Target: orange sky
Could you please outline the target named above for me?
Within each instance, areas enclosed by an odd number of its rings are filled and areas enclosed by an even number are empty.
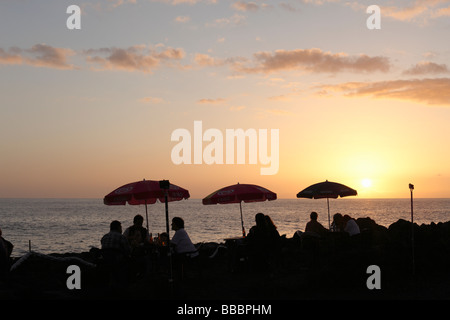
[[[109,1],[97,0],[82,4],[81,30],[68,30],[66,25],[68,1],[52,1],[40,6],[30,1],[19,2],[7,1],[0,4],[0,59],[2,93],[0,115],[0,197],[34,197],[101,198],[120,185],[145,178],[151,180],[167,179],[190,190],[191,198],[202,198],[218,188],[238,182],[260,184],[277,193],[279,198],[295,198],[296,193],[310,185],[328,179],[356,188],[361,198],[409,198],[408,183],[414,183],[416,197],[450,197],[450,152],[447,146],[450,135],[450,53],[447,39],[450,1],[398,1],[395,6],[390,1],[381,1],[381,30],[369,30],[366,25],[365,5],[340,1],[192,1]],[[202,121],[203,131],[220,132],[225,138],[227,129],[279,130],[279,169],[274,175],[261,175],[262,163],[249,164],[247,149],[246,164],[175,164],[170,155],[177,142],[170,139],[176,129],[186,129],[194,137],[194,121]],[[203,141],[203,151],[212,142]]]

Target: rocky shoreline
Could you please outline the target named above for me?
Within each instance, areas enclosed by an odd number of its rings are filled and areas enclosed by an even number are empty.
[[[111,287],[108,276],[99,259],[99,251],[94,249],[88,252],[42,255],[33,253],[14,259],[8,282],[0,285],[0,299],[86,299],[90,300],[105,299],[199,300],[235,300],[360,299],[394,300],[417,299],[450,299],[450,222],[414,225],[414,252],[411,241],[412,229],[410,221],[399,220],[388,227],[381,226],[369,218],[360,218],[356,221],[362,233],[356,238],[332,234],[323,238],[302,234],[284,238],[280,257],[274,264],[262,269],[256,269],[247,258],[227,243],[202,243],[199,250],[201,257],[194,263],[185,263],[182,276],[173,276],[164,268],[156,268],[149,274],[136,274],[125,287]],[[67,282],[71,274],[66,271],[69,265],[79,265],[81,285],[80,289],[68,289]],[[372,273],[367,270],[369,266],[379,267],[379,288],[368,288]]]

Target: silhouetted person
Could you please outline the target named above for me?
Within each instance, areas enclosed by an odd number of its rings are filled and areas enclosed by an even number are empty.
[[[332,231],[337,232],[343,232],[344,230],[344,223],[342,214],[338,213],[336,213],[333,217],[333,221],[331,227]]]
[[[7,282],[9,277],[9,273],[11,265],[11,255],[13,248],[13,244],[7,240],[2,237],[2,231],[0,228],[0,281],[4,281]]]
[[[129,227],[125,230],[123,234],[127,239],[130,245],[131,249],[131,265],[133,268],[133,273],[138,276],[143,275],[150,272],[151,267],[151,263],[149,254],[150,250],[150,237],[149,233],[147,229],[143,227],[144,220],[143,216],[138,214],[133,219],[133,225]]]
[[[256,225],[251,228],[247,237],[246,238],[246,242],[248,246],[248,253],[252,263],[253,268],[260,269],[258,270],[265,269],[269,266],[274,264],[279,257],[281,246],[281,238],[275,226],[270,218],[261,213],[257,213],[255,216]]]
[[[173,246],[175,251],[174,260],[174,268],[176,272],[175,275],[179,278],[183,278],[186,265],[194,262],[198,264],[199,253],[184,228],[184,220],[179,217],[174,217],[172,220],[172,229],[175,233],[170,242],[171,246]]]
[[[329,232],[322,224],[317,221],[318,217],[318,216],[317,212],[312,211],[310,215],[310,221],[307,223],[305,228],[305,232],[312,232],[320,236],[322,236]]]
[[[178,254],[191,253],[195,253],[192,255],[198,255],[198,253],[188,234],[187,233],[184,228],[184,220],[179,217],[174,217],[172,220],[172,228],[175,232],[170,244],[175,246],[175,252]]]
[[[355,220],[348,215],[344,215],[343,218],[343,231],[347,232],[350,236],[352,236],[360,234],[360,229]]]
[[[143,251],[142,248],[149,244],[150,235],[147,229],[143,227],[143,223],[144,219],[141,215],[136,215],[133,220],[133,225],[129,227],[125,230],[123,234],[127,239],[131,247],[132,253],[140,253],[138,251]]]
[[[104,235],[101,240],[102,249],[101,249],[103,257],[107,267],[111,273],[112,276],[113,286],[118,286],[122,287],[127,285],[128,279],[128,266],[131,250],[127,238],[122,233],[122,227],[120,221],[115,220],[110,223],[110,232]]]

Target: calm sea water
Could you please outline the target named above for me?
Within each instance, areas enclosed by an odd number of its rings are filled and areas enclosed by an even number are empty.
[[[109,231],[109,223],[113,220],[120,220],[124,229],[132,224],[133,217],[137,214],[141,214],[145,217],[145,206],[105,206],[102,199],[0,199],[0,227],[3,232],[3,236],[14,244],[13,256],[20,256],[28,252],[30,240],[32,250],[43,254],[88,251],[92,247],[100,248],[100,238]],[[203,206],[200,199],[191,199],[169,203],[169,219],[176,216],[182,217],[185,221],[185,228],[194,243],[205,242],[223,242],[224,238],[232,237],[241,235],[241,228],[239,204],[217,205]],[[319,220],[324,226],[328,226],[328,215],[326,199],[317,200],[301,199],[279,199],[274,201],[242,204],[244,225],[247,232],[254,223],[254,217],[257,212],[262,212],[271,216],[280,233],[292,238],[295,231],[304,229],[311,211],[319,212]],[[379,224],[387,227],[399,219],[411,220],[411,206],[410,199],[368,199],[344,198],[342,199],[330,199],[330,216],[337,212],[355,217],[370,217]],[[450,199],[414,199],[414,223],[423,224],[445,222],[450,220]],[[165,204],[157,203],[148,206],[149,230],[154,234],[166,231]]]

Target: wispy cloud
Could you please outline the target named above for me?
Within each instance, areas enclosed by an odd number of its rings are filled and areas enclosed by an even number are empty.
[[[186,23],[190,21],[192,19],[188,16],[179,16],[175,18],[174,21],[178,23]]]
[[[250,11],[254,12],[260,9],[260,5],[255,2],[250,2],[238,1],[236,2],[235,2],[230,6],[234,9],[240,11]]]
[[[246,17],[240,14],[236,13],[230,17],[220,18],[214,20],[214,21],[206,23],[205,26],[208,27],[225,27],[230,26],[243,25],[246,21]]]
[[[184,49],[167,47],[159,51],[144,45],[140,45],[138,46],[133,46],[125,49],[112,47],[112,48],[91,49],[84,51],[87,56],[87,61],[95,66],[94,70],[112,70],[135,71],[139,71],[147,73],[151,73],[155,69],[162,65],[175,66],[179,66],[178,62],[185,57]]]
[[[404,74],[409,75],[416,75],[437,74],[445,74],[450,73],[450,69],[444,64],[439,64],[432,62],[426,61],[422,61],[413,66],[404,72]]]
[[[446,105],[450,106],[450,78],[435,78],[433,79],[424,79],[398,80],[374,82],[349,82],[336,85],[328,85],[318,86],[321,90],[317,93],[323,95],[330,92],[342,92],[345,96],[349,97],[370,96],[374,98],[382,98],[406,100],[434,105]]]
[[[413,2],[408,1],[406,5],[393,5],[381,6],[382,15],[397,20],[409,22],[414,22],[418,21],[422,23],[432,19],[448,16],[450,16],[450,0],[417,0]]]
[[[0,48],[0,64],[19,65],[23,64],[38,67],[43,67],[59,69],[75,69],[76,67],[68,62],[68,57],[76,54],[73,50],[65,48],[59,48],[44,44],[37,44],[28,49],[24,49],[16,47],[9,48],[7,50]]]
[[[234,70],[245,73],[269,73],[279,71],[285,71],[300,70],[312,72],[325,73],[350,72],[376,72],[374,71],[387,72],[390,68],[390,63],[388,58],[380,56],[371,57],[367,55],[363,54],[355,56],[350,56],[344,53],[335,53],[325,52],[320,49],[315,48],[311,49],[281,50],[273,52],[259,52],[254,54],[250,63],[234,63]]]
[[[282,116],[292,115],[292,112],[286,110],[278,109],[269,109],[265,111],[273,115]]]
[[[136,4],[137,2],[137,0],[108,0],[108,3],[114,8],[116,8],[122,5],[129,3]]]
[[[199,3],[204,3],[213,4],[217,3],[217,0],[150,0],[154,2],[159,2],[166,3],[171,5],[175,5],[186,4],[193,5]]]
[[[226,99],[222,98],[211,99],[207,98],[205,98],[198,100],[198,103],[201,104],[222,104],[226,102]]]
[[[224,60],[212,57],[211,56],[207,54],[203,54],[197,53],[196,55],[195,53],[194,61],[197,65],[202,66],[218,66],[226,64]]]

